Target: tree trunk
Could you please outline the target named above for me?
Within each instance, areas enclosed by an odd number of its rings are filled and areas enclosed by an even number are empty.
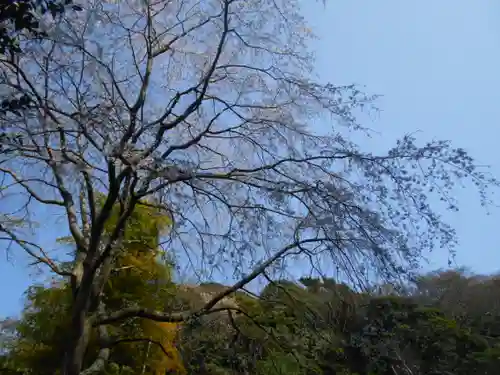
[[[86,275],[83,279],[81,284],[77,291],[73,305],[71,323],[71,332],[63,364],[62,375],[79,375],[82,369],[85,354],[89,340],[91,331],[90,310],[92,295],[92,282],[93,278]]]

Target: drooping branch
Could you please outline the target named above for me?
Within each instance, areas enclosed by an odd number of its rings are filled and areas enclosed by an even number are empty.
[[[425,252],[435,244],[453,246],[456,236],[429,199],[435,194],[456,206],[452,198],[453,182],[468,179],[477,185],[486,202],[488,188],[500,184],[480,171],[464,150],[451,148],[448,143],[432,142],[422,146],[411,136],[405,137],[385,155],[371,155],[351,141],[350,131],[361,131],[355,112],[362,106],[371,104],[371,98],[353,87],[315,83],[309,71],[314,66],[306,47],[309,37],[295,1],[187,0],[176,2],[159,0],[110,4],[89,3],[78,17],[66,17],[49,32],[43,43],[30,43],[21,59],[0,58],[0,88],[14,98],[29,94],[29,101],[22,109],[0,111],[0,127],[14,138],[1,140],[8,152],[0,154],[0,172],[15,182],[0,193],[19,188],[27,193],[26,209],[62,210],[78,250],[72,262],[73,324],[76,333],[68,347],[75,364],[66,375],[80,375],[88,321],[100,327],[134,317],[163,321],[179,322],[220,311],[239,312],[232,308],[218,308],[219,303],[266,272],[272,265],[298,259],[320,274],[318,264],[333,265],[342,276],[353,281],[368,274],[391,280],[407,275]],[[192,274],[206,279],[205,269],[235,275],[236,283],[213,298],[198,310],[172,314],[135,306],[116,311],[96,311],[119,249],[124,229],[137,207],[134,202],[153,197],[170,211],[173,224],[165,241],[173,256],[188,263]],[[4,231],[9,239],[33,253],[35,260],[55,267],[40,247]],[[118,204],[121,212],[112,229],[106,225]],[[99,368],[109,354],[104,346],[93,369]],[[43,194],[44,187],[56,192],[62,198],[50,199]],[[95,195],[104,194],[104,205],[98,208]],[[321,124],[321,136],[313,124]]]
[[[139,308],[129,308],[121,310],[103,317],[98,318],[96,325],[108,324],[130,318],[137,317],[144,318],[156,321],[175,322],[182,322],[192,318],[206,315],[228,310],[236,310],[232,308],[225,307],[221,308],[214,308],[220,301],[239,290],[249,283],[256,279],[260,275],[271,265],[287,253],[293,249],[307,244],[325,241],[325,238],[309,238],[307,239],[302,239],[282,248],[269,258],[256,267],[253,271],[231,286],[215,296],[200,309],[194,312],[185,312],[172,314],[155,311]]]
[[[161,311],[142,308],[131,307],[122,309],[116,312],[103,315],[97,318],[94,324],[95,326],[111,324],[132,318],[141,318],[159,322],[166,322],[177,323],[186,322],[192,319],[203,316],[215,314],[223,312],[232,311],[238,312],[240,309],[233,307],[223,307],[213,308],[207,312],[203,309],[193,312],[191,311],[175,313],[169,313]]]

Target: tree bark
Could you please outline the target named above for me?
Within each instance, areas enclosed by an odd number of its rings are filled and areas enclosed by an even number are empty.
[[[82,282],[76,293],[72,309],[71,328],[71,334],[63,364],[62,375],[79,375],[82,369],[85,354],[89,340],[92,327],[92,323],[90,317],[90,310],[92,295],[93,278],[87,273],[83,278]]]

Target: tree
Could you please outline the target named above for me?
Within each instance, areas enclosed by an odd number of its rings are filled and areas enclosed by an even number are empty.
[[[73,5],[73,0],[11,0],[0,3],[0,56],[4,59],[14,60],[18,58],[21,53],[26,40],[38,40],[47,36],[44,26],[50,17],[52,21],[57,21],[58,17],[70,8],[75,11],[83,10],[79,5]],[[0,112],[11,111],[17,111],[27,106],[31,100],[27,93],[19,93],[19,95],[12,97],[0,98]],[[16,139],[15,134],[10,134],[4,131],[3,127],[0,127],[0,151],[2,151],[1,144],[7,139]]]
[[[181,325],[137,319],[112,326],[113,335],[119,334],[120,342],[114,342],[109,362],[100,373],[104,375],[129,374],[234,374],[280,375],[284,374],[331,375],[410,375],[431,374],[438,375],[479,373],[484,374],[497,374],[500,343],[497,338],[491,337],[475,323],[469,327],[438,308],[422,305],[419,298],[393,295],[389,296],[368,295],[341,288],[330,280],[307,278],[304,283],[317,288],[304,287],[288,282],[272,282],[259,296],[241,292],[237,293],[233,305],[239,309],[239,315],[230,310],[216,316],[204,316]],[[68,308],[71,300],[71,291],[65,283],[48,287],[32,287],[28,294],[28,304],[21,319],[17,322],[9,321],[4,324],[1,337],[5,342],[0,357],[1,372],[18,375],[58,373],[58,359],[62,355],[65,342],[64,333],[69,322]],[[130,279],[125,285],[114,287],[112,295],[124,293],[124,299],[130,302],[142,298],[143,294],[155,296],[146,287],[134,297],[129,293]],[[85,360],[91,361],[100,345],[92,338]],[[199,298],[207,291],[224,287],[214,284],[198,286],[198,295],[191,296]],[[182,299],[182,285],[173,290],[174,299]],[[352,308],[347,312],[339,302],[347,302]],[[164,311],[173,311],[167,305]]]
[[[451,198],[455,182],[471,182],[478,187],[482,203],[489,203],[489,188],[499,183],[477,168],[472,158],[462,148],[453,148],[448,142],[438,141],[418,146],[415,137],[406,136],[384,155],[365,152],[347,138],[349,131],[364,132],[356,117],[357,111],[371,105],[371,99],[352,86],[341,87],[315,82],[312,77],[313,62],[306,43],[313,37],[300,14],[298,1],[225,0],[195,1],[131,0],[114,4],[103,1],[87,2],[82,12],[65,14],[60,22],[51,26],[41,43],[28,41],[21,59],[2,59],[0,84],[10,97],[26,96],[28,102],[19,110],[5,109],[0,122],[10,136],[2,140],[0,170],[4,178],[3,197],[16,192],[16,207],[2,204],[3,216],[32,221],[38,209],[64,216],[76,248],[68,270],[46,252],[25,227],[0,225],[3,239],[25,251],[56,274],[71,280],[71,335],[66,346],[63,375],[86,374],[105,365],[110,351],[102,346],[95,363],[84,370],[90,327],[96,327],[105,336],[111,324],[135,317],[172,323],[190,320],[231,307],[217,307],[218,302],[264,274],[270,277],[293,261],[307,262],[318,274],[318,264],[334,264],[341,275],[362,287],[366,278],[380,277],[388,281],[402,278],[419,262],[421,251],[435,245],[453,247],[456,235],[440,216],[429,197],[438,196],[454,211],[458,205]],[[189,265],[191,273],[204,278],[214,272],[234,275],[234,284],[206,303],[202,308],[180,313],[153,311],[140,306],[108,306],[102,295],[126,235],[126,226],[140,202],[147,199],[169,212],[175,223],[166,240],[177,260]],[[116,206],[118,213],[112,229],[105,227]],[[95,197],[104,194],[102,207]]]
[[[499,280],[497,275],[484,276],[472,274],[460,269],[436,272],[419,277],[411,295],[421,303],[437,307],[451,317],[466,326],[472,326],[483,335],[490,337],[500,337],[500,323],[499,316],[500,312],[498,284]]]
[[[164,310],[174,299],[175,289],[171,279],[171,266],[158,259],[159,252],[158,243],[160,234],[169,227],[170,218],[147,205],[139,204],[126,227],[121,250],[115,263],[103,292],[102,298],[107,307],[114,308],[137,304],[152,309]],[[26,305],[19,321],[9,326],[15,328],[15,335],[6,335],[7,340],[2,346],[7,350],[3,359],[8,365],[7,369],[29,375],[36,369],[36,375],[52,375],[60,372],[60,359],[64,356],[64,352],[70,330],[72,292],[69,283],[63,279],[55,279],[48,285],[34,285],[26,292]],[[177,375],[183,373],[182,362],[173,343],[177,329],[175,325],[138,319],[131,319],[109,327],[113,334],[108,338],[107,347],[111,349],[105,374],[140,373],[144,375],[163,374],[168,370],[176,370]],[[93,328],[87,350],[94,355],[98,347],[97,331]],[[118,217],[112,214],[106,225],[107,230],[112,230]],[[71,238],[60,240],[71,242]]]
[[[181,348],[187,369],[189,374],[254,374],[265,375],[276,374],[367,375],[468,374],[474,371],[483,374],[495,374],[498,361],[498,340],[489,338],[475,326],[466,326],[438,308],[421,305],[418,298],[394,295],[388,296],[367,295],[350,291],[350,311],[344,311],[340,302],[345,302],[348,293],[341,295],[332,281],[307,278],[305,282],[318,288],[304,288],[289,282],[270,283],[258,298],[242,294],[238,298],[238,307],[246,312],[236,316],[225,324],[201,324],[187,333],[187,341],[182,341]]]
[[[415,300],[406,297],[391,296],[372,298],[359,313],[357,323],[350,327],[348,343],[345,351],[350,354],[350,363],[357,366],[356,370],[361,374],[432,374],[436,375],[453,374],[468,374],[474,371],[485,374],[494,373],[493,368],[498,359],[490,355],[491,348],[485,337],[467,327],[461,325],[451,317],[446,316],[440,309],[426,307],[417,304]]]

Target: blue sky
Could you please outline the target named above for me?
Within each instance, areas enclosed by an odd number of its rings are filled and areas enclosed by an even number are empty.
[[[358,0],[327,0],[326,9],[321,5],[306,7],[307,15],[320,39],[314,46],[318,57],[317,72],[321,78],[339,84],[358,83],[371,93],[383,95],[378,104],[381,112],[370,127],[380,132],[366,147],[382,150],[390,146],[395,139],[403,134],[419,131],[418,137],[422,139],[450,139],[457,146],[465,148],[482,164],[490,164],[493,175],[500,176],[500,159],[497,150],[500,133],[500,73],[500,2],[492,0],[444,0],[434,1],[428,0],[415,2],[396,0],[364,1]],[[478,203],[476,191],[472,189],[459,191],[461,213],[448,218],[458,231],[460,243],[455,261],[457,265],[470,267],[474,272],[491,273],[500,270],[500,253],[496,233],[499,229],[500,210],[493,210],[488,217]],[[427,269],[446,267],[449,254],[443,251],[430,254]]]
[[[481,164],[490,164],[495,175],[500,177],[500,159],[496,148],[500,137],[500,93],[496,90],[500,85],[500,2],[492,0],[447,0],[414,2],[397,0],[327,0],[327,7],[308,0],[305,10],[314,30],[321,39],[314,44],[318,59],[317,74],[324,80],[339,84],[357,83],[364,86],[368,92],[384,95],[377,104],[382,110],[370,127],[382,133],[365,146],[380,151],[390,146],[399,135],[420,130],[419,138],[448,139],[471,152]],[[493,210],[489,217],[479,205],[476,191],[460,191],[461,213],[448,217],[461,237],[455,264],[470,267],[474,272],[491,273],[500,269],[500,252],[498,248],[496,232],[500,221],[500,210]],[[31,281],[23,260],[18,258],[7,263],[3,257],[0,262],[0,283],[1,287],[0,316],[15,314],[20,310],[23,292]],[[426,270],[447,266],[448,254],[443,251],[429,254],[430,264],[426,265]]]

